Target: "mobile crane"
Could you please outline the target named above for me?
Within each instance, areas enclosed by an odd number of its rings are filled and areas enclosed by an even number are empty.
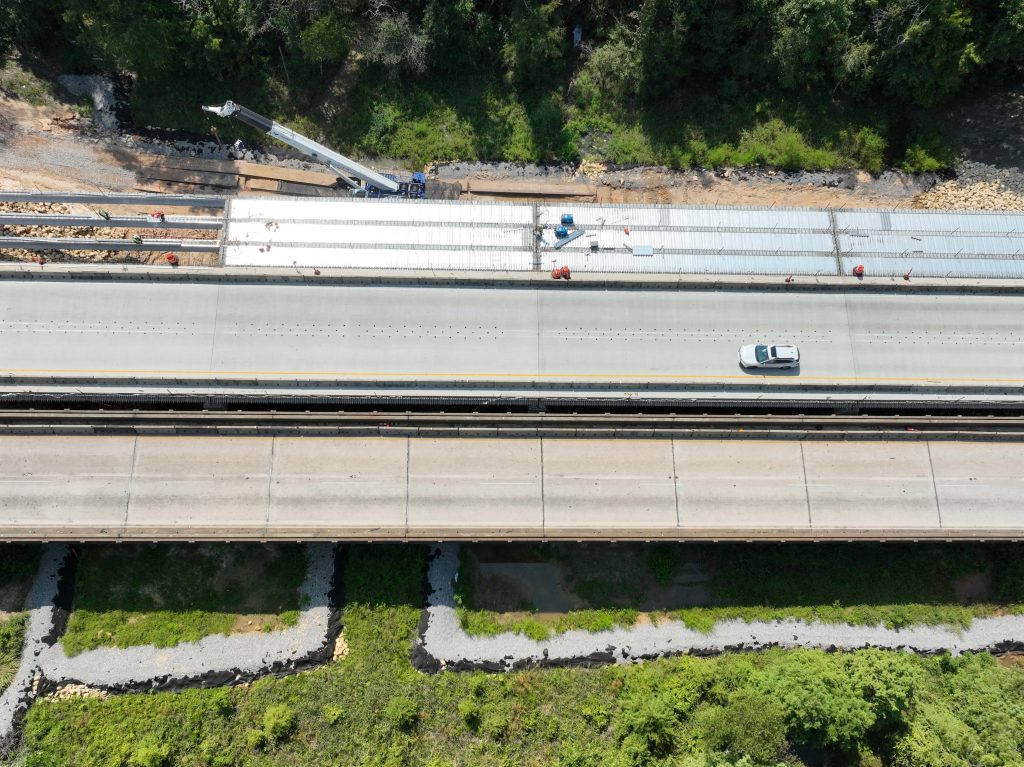
[[[202,106],[204,111],[226,118],[233,117],[326,165],[346,184],[351,187],[353,195],[372,197],[390,197],[425,198],[426,180],[424,173],[413,173],[409,181],[401,180],[390,174],[379,173],[356,162],[250,109],[229,100],[220,106]]]

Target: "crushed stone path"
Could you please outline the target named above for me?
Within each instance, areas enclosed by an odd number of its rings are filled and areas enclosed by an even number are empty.
[[[81,688],[114,693],[148,689],[174,689],[190,686],[211,686],[249,681],[267,674],[287,673],[329,661],[333,654],[336,629],[340,628],[331,592],[334,587],[335,549],[332,543],[307,544],[307,573],[299,590],[301,609],[296,627],[265,633],[207,636],[200,640],[163,649],[150,645],[125,648],[100,648],[68,658],[59,640],[67,621],[67,609],[58,605],[62,589],[69,596],[73,583],[62,584],[70,551],[67,545],[47,545],[28,601],[29,615],[21,663],[14,681],[0,698],[0,759],[8,757],[17,740],[17,724],[38,694],[65,688]]]
[[[878,626],[856,626],[792,620],[747,622],[740,620],[720,621],[707,633],[698,632],[677,621],[597,632],[574,630],[540,641],[513,633],[485,637],[468,635],[462,628],[455,610],[454,586],[459,564],[457,544],[436,546],[427,576],[431,590],[419,644],[413,660],[424,670],[479,668],[498,671],[541,665],[593,665],[611,663],[631,663],[668,655],[683,654],[701,655],[730,651],[755,651],[772,647],[850,650],[872,647],[926,654],[950,653],[956,655],[970,651],[1001,652],[1024,649],[1024,616],[1005,616],[973,620],[971,627],[959,631],[943,626],[915,626],[899,630]]]
[[[290,669],[320,657],[325,651],[329,657],[334,645],[329,640],[332,618],[330,599],[334,570],[334,548],[332,544],[309,544],[307,549],[308,571],[299,591],[302,609],[296,626],[272,632],[206,636],[195,642],[187,642],[164,648],[146,645],[123,648],[99,648],[68,657],[59,641],[40,652],[39,666],[46,680],[52,685],[79,684],[112,692],[146,689],[164,689],[198,683],[207,686],[251,679],[261,675]]]
[[[26,602],[29,614],[19,668],[13,681],[0,696],[0,760],[6,757],[15,737],[17,724],[27,710],[35,696],[39,667],[39,656],[56,640],[56,634],[62,627],[66,617],[56,605],[61,579],[61,572],[68,557],[69,547],[64,544],[48,544],[44,548],[35,580]]]

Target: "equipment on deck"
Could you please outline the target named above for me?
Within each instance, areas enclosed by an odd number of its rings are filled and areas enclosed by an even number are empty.
[[[353,194],[374,197],[394,196],[409,198],[424,198],[426,184],[425,173],[414,173],[409,181],[400,180],[391,174],[379,173],[356,162],[272,120],[230,100],[219,106],[203,106],[202,110],[224,117],[235,117],[245,123],[325,164],[353,189]]]

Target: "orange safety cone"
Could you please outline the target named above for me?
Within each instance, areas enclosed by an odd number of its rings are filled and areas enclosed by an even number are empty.
[[[169,252],[165,254],[166,261],[172,266],[176,266],[180,263],[177,257],[174,253]]]
[[[560,270],[561,277],[564,279],[569,280],[571,279],[571,273],[569,267],[563,265]]]
[[[793,282],[794,276],[791,274],[784,279],[785,283],[789,284]]]
[[[852,269],[852,274],[857,277],[863,277],[865,272],[865,267],[862,265],[857,265]]]
[[[314,269],[313,274],[314,272],[314,276],[320,276],[321,273],[319,269]]]
[[[556,267],[552,270],[551,275],[553,279],[560,279],[561,277],[561,270]]]
[[[904,281],[910,281],[912,269],[911,267],[903,276]]]

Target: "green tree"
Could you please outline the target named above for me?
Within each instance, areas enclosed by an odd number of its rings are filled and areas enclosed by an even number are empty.
[[[429,40],[425,33],[416,25],[406,11],[395,11],[387,0],[373,0],[367,16],[367,30],[363,48],[368,60],[379,65],[395,78],[403,74],[421,74],[426,70]]]
[[[999,14],[985,48],[984,59],[990,62],[999,62],[1018,67],[1024,65],[1024,0],[1001,0],[999,7]]]
[[[843,61],[850,44],[850,26],[853,16],[851,0],[785,0],[781,3],[761,0],[764,11],[771,13],[775,29],[775,37],[771,49],[771,57],[778,69],[779,82],[784,88],[795,89],[800,88],[811,89],[815,84],[832,83],[843,70]]]
[[[304,56],[310,61],[317,63],[333,63],[342,60],[348,52],[352,24],[350,18],[343,14],[333,12],[316,18],[299,34],[299,46]]]
[[[689,37],[692,20],[689,0],[643,0],[639,8],[632,16],[638,26],[631,42],[639,53],[640,85],[643,100],[652,101],[677,87],[683,79],[692,74],[694,43]]]
[[[977,70],[984,62],[979,47],[973,39],[975,33],[971,8],[962,0],[892,0],[879,5],[874,18],[879,76],[886,92],[895,97],[925,106],[929,106],[949,97],[963,84],[965,76]]]
[[[648,763],[651,759],[663,757],[671,752],[675,744],[675,730],[677,719],[673,703],[669,697],[647,690],[639,690],[621,699],[615,718],[615,730],[625,753],[633,764],[640,765]]]
[[[758,764],[775,762],[786,745],[786,728],[785,711],[777,700],[753,689],[741,689],[732,695],[724,706],[709,706],[702,710],[697,721],[698,731],[702,740],[710,749],[727,752],[732,756],[747,757]]]
[[[814,651],[795,651],[780,662],[770,667],[761,678],[759,687],[764,694],[776,697],[784,709],[790,737],[795,741],[824,746],[832,746],[852,753],[858,750],[866,734],[876,722],[872,705],[860,695],[843,666],[842,659]]]
[[[559,10],[560,0],[543,3],[528,1],[513,3],[511,15],[507,18],[501,54],[509,80],[525,88],[540,85],[563,56],[568,46],[568,34]]]

